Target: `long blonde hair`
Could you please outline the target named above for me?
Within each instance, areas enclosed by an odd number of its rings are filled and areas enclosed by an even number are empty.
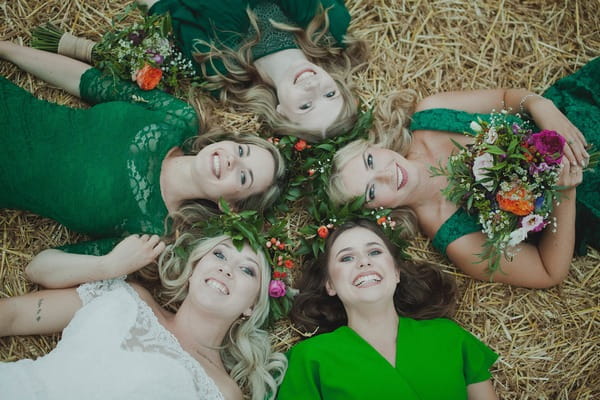
[[[270,278],[270,270],[263,252],[257,251],[261,280],[259,294],[251,316],[246,320],[237,320],[230,328],[222,343],[221,357],[228,372],[239,387],[251,393],[251,399],[255,400],[274,397],[278,386],[282,381],[287,365],[287,359],[283,354],[272,351],[269,337],[267,332],[260,327],[264,325],[269,313],[269,298],[268,289]],[[161,297],[167,299],[167,303],[181,303],[188,294],[187,283],[197,262],[210,252],[218,244],[231,238],[225,235],[199,240],[190,234],[183,234],[161,254],[158,264],[158,272],[162,284]],[[179,249],[192,249],[187,257],[182,256]]]
[[[349,131],[356,121],[358,103],[352,92],[354,87],[351,82],[351,77],[354,72],[365,65],[368,54],[368,46],[366,41],[357,39],[347,32],[344,38],[345,48],[337,44],[329,33],[329,18],[326,10],[319,4],[320,9],[305,29],[290,25],[271,21],[272,25],[277,29],[293,33],[300,48],[308,59],[328,71],[338,86],[345,105],[336,119],[325,132],[303,129],[276,111],[278,100],[274,88],[264,82],[254,64],[252,49],[259,41],[261,33],[259,29],[256,15],[249,7],[247,11],[250,22],[257,33],[255,37],[248,39],[236,50],[221,43],[211,43],[197,39],[196,44],[210,50],[203,52],[198,50],[194,55],[207,81],[205,88],[210,91],[218,90],[222,101],[246,108],[262,116],[273,130],[279,134],[298,136],[311,141],[333,136]],[[207,75],[207,65],[213,66],[218,59],[228,72],[224,75],[215,68],[216,75]]]
[[[408,126],[417,98],[416,93],[412,90],[404,90],[391,92],[383,102],[374,110],[373,125],[369,133],[369,139],[359,139],[348,144],[335,153],[332,163],[332,169],[329,181],[328,192],[331,201],[337,204],[349,202],[352,198],[341,179],[341,173],[349,161],[362,154],[370,147],[378,147],[392,150],[404,156],[408,154],[412,139]],[[400,207],[392,211],[391,217],[404,227],[403,233],[404,237],[413,237],[418,231],[417,220],[414,211],[407,207]]]

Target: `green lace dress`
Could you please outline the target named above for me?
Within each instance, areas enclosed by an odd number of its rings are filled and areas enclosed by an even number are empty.
[[[251,49],[254,59],[279,51],[298,47],[293,34],[275,29],[268,21],[272,20],[304,28],[308,25],[321,5],[327,10],[330,22],[329,31],[335,40],[341,45],[350,21],[350,16],[342,0],[218,0],[160,0],[149,9],[149,14],[162,14],[170,12],[176,41],[183,54],[192,60],[196,48],[202,52],[208,51],[208,46],[194,43],[198,39],[221,46],[236,49],[245,39],[254,37],[256,33],[249,20],[245,8],[250,7],[257,16],[261,37],[260,42]],[[226,74],[226,70],[220,61],[215,61],[214,66],[219,72]],[[206,65],[208,75],[214,75],[215,71],[212,65]],[[195,64],[199,73],[201,73],[199,65]]]
[[[37,99],[29,93],[0,76],[0,158],[0,207],[26,210],[56,220],[70,229],[104,239],[64,248],[68,251],[91,254],[103,254],[110,250],[122,236],[132,233],[163,233],[167,211],[161,195],[159,181],[162,160],[171,148],[181,145],[188,138],[197,135],[198,123],[195,111],[190,105],[160,91],[142,91],[132,84],[103,77],[97,69],[88,69],[81,78],[80,89],[82,99],[90,103],[101,103],[87,109],[72,108]]]
[[[551,100],[584,135],[589,144],[594,144],[596,149],[600,149],[600,69],[600,57],[587,64],[577,72],[558,81],[542,95]],[[587,245],[600,249],[600,169],[598,166],[595,171],[584,172],[583,181],[577,188],[576,249],[576,254],[581,255],[585,254]],[[456,110],[444,109],[431,109],[415,113],[412,118],[410,129],[414,131],[419,130],[432,130],[474,133],[469,127],[470,122],[479,118],[489,120],[489,114],[474,114]],[[464,235],[482,230],[476,215],[469,215],[462,207],[445,221],[433,238],[432,244],[444,255],[450,243]],[[515,122],[523,122],[515,116]]]

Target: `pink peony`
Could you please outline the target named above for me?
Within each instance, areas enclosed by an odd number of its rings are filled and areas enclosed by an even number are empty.
[[[537,151],[541,154],[547,164],[552,165],[559,164],[562,159],[565,140],[561,135],[554,131],[547,130],[543,130],[540,132],[532,134],[528,141],[528,144],[533,145]]]
[[[521,219],[521,226],[528,232],[538,232],[542,230],[546,225],[542,216],[535,214],[531,214]]]
[[[283,297],[286,293],[286,287],[285,283],[279,280],[271,280],[269,284],[269,294],[271,297],[276,298]]]

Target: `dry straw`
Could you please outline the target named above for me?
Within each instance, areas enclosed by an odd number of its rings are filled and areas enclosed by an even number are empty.
[[[523,87],[539,93],[560,77],[569,74],[599,54],[600,44],[598,0],[413,0],[347,0],[353,16],[352,29],[357,36],[367,39],[372,46],[371,63],[358,76],[358,86],[361,97],[368,104],[375,102],[391,89],[409,87],[416,90],[423,96],[443,90],[477,89],[503,87]],[[501,354],[501,360],[493,367],[494,386],[502,399],[600,399],[600,254],[596,251],[573,261],[569,278],[558,287],[547,290],[528,290],[467,279],[433,250],[427,240],[417,237],[409,251],[416,257],[432,260],[457,277],[461,291],[460,306],[456,320]],[[11,0],[0,2],[0,39],[29,44],[31,28],[51,20],[72,33],[96,39],[109,28],[110,20],[130,1],[78,0]],[[0,297],[17,295],[34,289],[23,276],[24,268],[33,255],[41,249],[82,239],[55,223],[20,211],[0,210]],[[0,360],[10,361],[25,357],[37,357],[49,351],[55,344],[57,336],[39,337],[0,338]],[[65,104],[78,105],[82,103],[4,62],[0,62],[0,72],[39,97]],[[256,118],[224,108],[216,114],[226,127],[255,132],[259,127]],[[278,349],[285,350],[299,338],[285,320],[273,330],[273,341]],[[290,220],[292,226],[302,224],[302,217]]]

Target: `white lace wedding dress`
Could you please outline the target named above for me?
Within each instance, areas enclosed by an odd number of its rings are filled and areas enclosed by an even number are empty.
[[[23,360],[7,363],[0,363],[0,400],[19,399],[128,399],[224,399],[216,385],[198,362],[182,349],[175,337],[160,324],[150,307],[140,298],[133,288],[122,280],[109,280],[82,285],[77,290],[84,304],[63,332],[62,338],[55,349],[45,356],[34,360]]]

